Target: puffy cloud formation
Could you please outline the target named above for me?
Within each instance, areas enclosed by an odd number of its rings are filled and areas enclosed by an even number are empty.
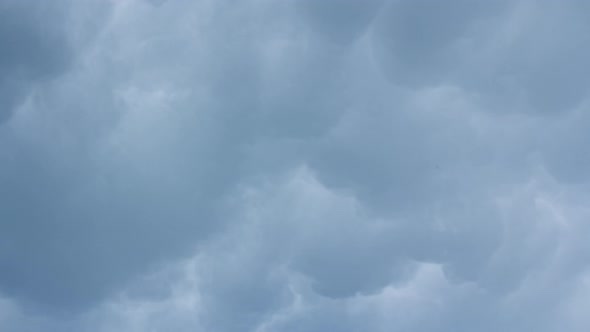
[[[210,331],[221,332],[248,331],[587,331],[590,289],[589,195],[590,71],[590,6],[583,1],[386,0],[190,1],[97,0],[36,2],[7,0],[0,4],[0,68],[4,74],[0,80],[0,331]]]

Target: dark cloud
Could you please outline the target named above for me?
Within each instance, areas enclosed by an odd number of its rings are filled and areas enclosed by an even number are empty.
[[[475,93],[492,105],[492,109],[502,112],[556,113],[574,109],[586,96],[588,83],[586,69],[580,65],[589,53],[586,38],[588,7],[577,1],[570,1],[560,5],[542,4],[531,1],[508,2],[504,1],[454,1],[448,3],[426,0],[415,1],[394,1],[385,9],[376,26],[373,41],[376,57],[385,73],[393,83],[418,87],[446,84],[458,85]]]
[[[507,6],[500,1],[465,1],[461,0],[448,3],[427,0],[417,1],[393,1],[384,9],[384,13],[380,16],[374,36],[374,43],[377,56],[386,73],[393,82],[415,85],[436,85],[458,79],[456,75],[461,74],[462,66],[471,64],[470,57],[474,55],[473,50],[468,54],[466,47],[472,46],[471,40],[486,37],[485,30],[481,31],[485,26],[486,21],[494,18],[500,10]]]
[[[298,2],[305,19],[309,21],[310,26],[320,35],[324,37],[327,42],[344,43],[348,43],[360,37],[377,14],[384,0],[371,0],[362,2],[351,0],[344,0],[336,2],[330,1],[321,2],[308,0]]]
[[[3,73],[0,82],[0,122],[5,122],[10,118],[14,110],[35,85],[39,81],[47,80],[60,74],[66,69],[72,60],[72,48],[68,41],[64,25],[66,1],[45,2],[41,3],[29,1],[14,1],[10,0],[0,3],[0,44],[3,50],[0,56],[0,69]]]

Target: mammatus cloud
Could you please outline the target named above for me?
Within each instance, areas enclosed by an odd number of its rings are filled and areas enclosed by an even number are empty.
[[[474,331],[586,331],[589,283],[588,208],[587,134],[589,125],[586,66],[590,7],[574,0],[555,4],[533,1],[414,1],[404,0],[350,1],[152,1],[126,0],[37,3],[9,1],[1,5],[0,42],[10,50],[0,56],[0,163],[0,329],[11,331]]]

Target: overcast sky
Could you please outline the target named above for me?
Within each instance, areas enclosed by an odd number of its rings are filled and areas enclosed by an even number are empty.
[[[583,0],[57,0],[0,0],[0,330],[8,332],[490,332],[588,332],[590,323],[590,1]]]

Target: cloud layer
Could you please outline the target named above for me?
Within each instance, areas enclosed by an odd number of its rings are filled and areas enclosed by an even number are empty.
[[[189,1],[51,1],[5,1],[0,7],[0,68],[4,74],[0,81],[0,330],[19,331],[454,331],[585,331],[590,284],[587,209],[590,155],[586,146],[590,126],[587,61],[590,56],[590,7],[581,1],[434,1],[424,0],[320,1]]]

